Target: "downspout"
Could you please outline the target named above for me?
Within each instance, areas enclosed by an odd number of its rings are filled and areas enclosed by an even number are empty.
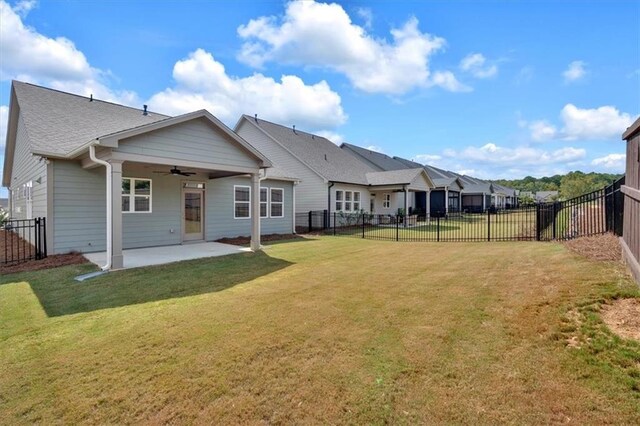
[[[296,234],[296,196],[295,198],[296,192],[296,186],[298,185],[298,181],[294,181],[292,185],[292,234]]]
[[[105,166],[106,170],[106,214],[107,218],[106,229],[106,248],[107,260],[105,265],[100,268],[104,271],[111,270],[112,248],[112,193],[112,184],[111,175],[112,167],[110,163],[96,157],[95,152],[95,147],[96,143],[92,143],[89,147],[89,155],[91,160],[96,163]]]
[[[326,226],[327,228],[331,228],[331,189],[335,184],[334,182],[330,182],[330,184],[328,187],[328,195],[327,214],[327,222]]]

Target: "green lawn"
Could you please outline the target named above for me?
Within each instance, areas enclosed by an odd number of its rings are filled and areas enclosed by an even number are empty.
[[[587,261],[554,243],[490,243],[445,244],[381,242],[347,238],[322,238],[274,244],[260,254],[243,254],[114,273],[79,284],[71,279],[91,266],[77,266],[0,277],[0,424],[53,423],[365,423],[514,423],[637,424],[640,417],[640,344],[613,337],[599,320],[598,306],[614,297],[640,295],[619,264]],[[568,348],[566,341],[579,342]]]

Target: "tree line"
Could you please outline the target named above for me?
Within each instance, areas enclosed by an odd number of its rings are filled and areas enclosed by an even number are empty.
[[[496,183],[523,191],[537,192],[540,191],[559,191],[559,197],[562,199],[569,199],[604,187],[619,179],[623,174],[598,173],[594,172],[586,173],[579,171],[573,171],[563,175],[556,175],[549,177],[536,178],[531,176],[528,176],[522,179],[508,180],[495,180]]]

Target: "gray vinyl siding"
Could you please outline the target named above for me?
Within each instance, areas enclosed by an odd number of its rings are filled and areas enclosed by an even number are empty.
[[[204,119],[198,119],[133,137],[120,141],[118,148],[113,151],[154,156],[165,158],[211,163],[254,168],[258,166],[258,162],[248,155],[247,151],[241,148],[220,130],[215,128]]]
[[[13,194],[19,194],[23,185],[32,180],[32,217],[47,217],[47,172],[46,161],[32,155],[23,119],[21,114],[18,119],[15,150],[12,173],[12,181],[10,187]],[[11,216],[17,219],[27,219],[27,203],[26,198],[16,199]]]
[[[355,191],[360,192],[361,201],[360,202],[360,209],[364,209],[366,211],[370,211],[370,203],[371,195],[369,189],[366,187],[355,185],[344,184],[340,184],[336,183],[331,189],[331,204],[330,208],[331,212],[336,211],[336,191],[340,190],[343,191]],[[296,203],[297,205],[298,191],[296,188]],[[344,198],[343,200],[343,211],[344,209]],[[352,208],[353,211],[353,205]]]
[[[195,175],[188,179],[154,173],[155,170],[163,170],[167,166],[143,166],[124,163],[123,168],[123,178],[150,178],[152,182],[152,213],[123,213],[123,249],[182,244],[182,185],[185,180],[204,182],[206,187],[205,200],[205,239],[210,241],[224,237],[232,237],[250,234],[251,220],[233,219],[233,184],[250,185],[250,177],[239,177],[209,180],[206,175]],[[53,196],[54,224],[54,253],[106,251],[106,200],[105,167],[83,169],[78,161],[55,161],[53,165],[55,186]],[[292,233],[292,182],[265,180],[262,187],[284,188],[284,218],[262,219],[262,234]]]
[[[105,240],[106,228],[106,206],[105,167],[99,167],[88,169],[83,169],[79,162],[71,161],[53,160],[53,179],[54,183],[53,194],[53,254],[75,251],[83,252],[102,251],[106,250]]]
[[[270,160],[276,168],[287,174],[300,180],[300,182],[296,187],[296,212],[307,212],[311,210],[323,210],[327,208],[327,189],[328,185],[324,179],[295,157],[291,153],[275,142],[255,126],[243,119],[237,133],[246,140]]]
[[[205,198],[206,202],[205,215],[205,232],[207,240],[215,240],[225,237],[250,236],[251,231],[251,219],[247,218],[239,219],[234,218],[234,185],[251,186],[250,177],[231,177],[212,180],[207,187]],[[293,194],[293,183],[285,181],[265,180],[261,182],[261,187],[272,188],[282,188],[284,193],[283,218],[261,218],[261,234],[292,234],[293,222],[292,208]],[[296,186],[296,198],[299,193]],[[251,197],[255,196],[251,192]]]

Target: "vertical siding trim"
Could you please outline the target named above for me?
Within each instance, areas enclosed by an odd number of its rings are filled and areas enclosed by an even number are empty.
[[[52,253],[54,246],[54,222],[54,187],[55,183],[54,172],[54,160],[47,160],[46,171],[47,178],[46,199],[46,232],[47,246]]]

